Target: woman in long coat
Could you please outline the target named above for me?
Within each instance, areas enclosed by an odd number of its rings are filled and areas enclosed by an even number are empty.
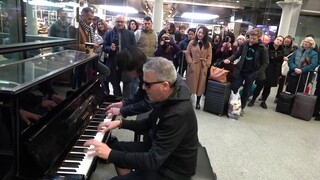
[[[211,66],[212,56],[212,48],[210,43],[208,40],[208,30],[205,26],[200,26],[197,31],[195,39],[189,42],[187,49],[186,58],[188,65],[188,67],[186,75],[186,82],[192,94],[196,94],[197,96],[196,105],[196,109],[200,109],[200,100],[205,90],[207,72],[209,67]]]
[[[275,41],[268,44],[269,63],[268,66],[265,71],[266,79],[264,80],[256,80],[257,87],[256,87],[254,91],[252,100],[250,101],[248,105],[249,107],[253,106],[256,99],[259,95],[263,88],[262,97],[262,101],[260,105],[262,108],[267,109],[266,101],[271,91],[271,87],[276,87],[278,83],[278,80],[281,75],[281,68],[283,61],[284,53],[282,45],[285,37],[279,36],[274,40]]]

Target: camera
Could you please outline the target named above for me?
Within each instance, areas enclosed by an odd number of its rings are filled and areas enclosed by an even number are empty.
[[[169,46],[170,44],[170,40],[164,40],[164,46]]]
[[[112,42],[113,43],[118,47],[119,45],[119,39],[115,38],[114,38]]]
[[[225,42],[229,42],[230,38],[229,36],[225,36],[224,41]]]

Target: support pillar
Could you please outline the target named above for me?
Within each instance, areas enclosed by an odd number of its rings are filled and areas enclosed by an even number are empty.
[[[36,8],[33,8],[36,6],[31,5],[28,3],[26,3],[26,11],[27,15],[26,13],[27,19],[27,34],[30,35],[38,35],[37,18],[37,13]]]
[[[300,14],[301,7],[302,5],[302,1],[300,0],[286,0],[284,1],[278,1],[277,3],[282,9],[282,13],[280,22],[279,27],[278,35],[280,35],[285,36],[289,34],[294,37],[296,32],[297,27]]]
[[[156,32],[160,32],[162,28],[163,14],[163,0],[156,0],[154,1],[153,14],[153,30]]]

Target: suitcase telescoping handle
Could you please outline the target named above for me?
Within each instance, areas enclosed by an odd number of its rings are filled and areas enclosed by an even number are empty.
[[[310,75],[311,72],[315,72],[316,71],[312,70],[308,72],[305,84],[303,91],[303,94],[305,92],[308,85],[308,83]],[[301,78],[301,77],[303,73],[302,72],[299,76],[299,79],[296,87],[295,94],[297,94],[298,88],[300,84]]]
[[[309,82],[310,75],[311,71],[312,73],[316,73],[318,71],[314,70],[310,70],[308,73],[306,81],[303,92],[305,93],[306,91],[306,89],[309,84],[308,82]],[[306,93],[309,94],[311,93]],[[312,80],[311,79],[311,81],[312,81]]]

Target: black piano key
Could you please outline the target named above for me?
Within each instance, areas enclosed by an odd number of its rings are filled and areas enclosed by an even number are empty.
[[[76,157],[83,158],[86,156],[83,154],[76,154],[70,153],[69,152],[68,157]]]
[[[94,122],[99,122],[99,123],[103,122],[104,118],[97,118],[95,117],[91,120]]]
[[[85,142],[86,141],[77,141],[75,144],[75,146],[83,146]]]
[[[101,105],[99,109],[106,109],[107,107],[107,105]]]
[[[101,110],[103,109],[99,110],[98,109],[97,114],[101,114],[105,115],[106,111],[107,110]]]
[[[95,122],[93,121],[88,124],[91,126],[99,126],[100,122]]]
[[[94,136],[82,136],[81,135],[80,140],[85,140],[94,139]]]
[[[112,103],[108,102],[103,102],[102,106],[103,105],[104,106],[108,106]]]
[[[58,171],[65,172],[78,172],[74,169],[58,169]]]
[[[79,161],[81,161],[85,158],[83,157],[74,157],[68,156],[65,160]]]
[[[73,167],[78,168],[80,164],[81,163],[75,162],[63,162],[61,165],[61,167]]]
[[[103,114],[97,114],[93,116],[95,117],[94,118],[100,119],[104,119],[106,116]]]
[[[84,131],[83,135],[96,135],[98,132],[99,131]]]
[[[67,157],[66,160],[78,161],[80,162],[85,158],[75,157]]]
[[[97,130],[97,126],[89,126],[91,127],[86,127],[87,130]]]
[[[85,152],[86,149],[89,149],[87,148],[73,148],[72,147],[71,152]]]

